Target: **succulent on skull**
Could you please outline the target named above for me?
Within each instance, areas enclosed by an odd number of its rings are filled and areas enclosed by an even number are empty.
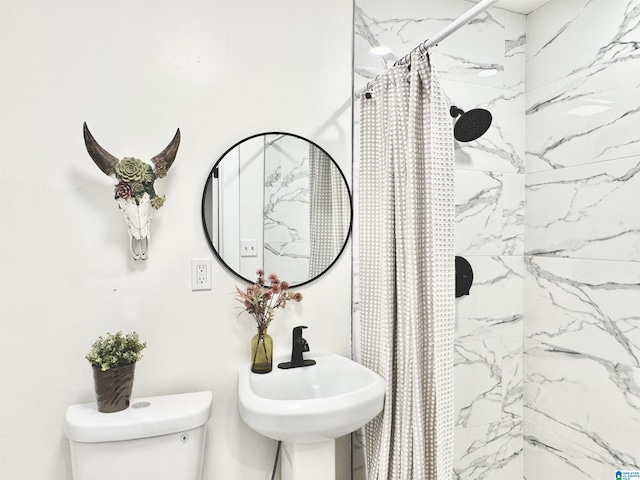
[[[147,259],[150,234],[150,226],[153,215],[165,203],[165,195],[159,196],[155,190],[155,180],[166,176],[168,171],[175,159],[180,141],[180,130],[178,129],[174,137],[167,147],[160,153],[152,158],[149,163],[133,157],[116,158],[100,146],[90,132],[85,121],[83,128],[85,144],[90,156],[103,173],[117,180],[114,190],[114,196],[127,222],[130,239],[130,250],[132,257],[136,260],[143,260]]]

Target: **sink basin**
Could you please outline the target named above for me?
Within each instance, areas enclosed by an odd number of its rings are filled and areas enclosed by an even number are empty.
[[[246,424],[256,431],[270,438],[298,444],[322,442],[332,440],[355,431],[373,419],[383,409],[386,385],[380,376],[360,364],[334,353],[311,352],[304,355],[317,361],[316,365],[284,370],[275,367],[279,362],[290,360],[286,357],[274,362],[274,369],[270,374],[255,374],[247,367],[240,370],[238,380],[239,411]]]

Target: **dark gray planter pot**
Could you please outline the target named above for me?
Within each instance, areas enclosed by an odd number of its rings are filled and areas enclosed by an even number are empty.
[[[99,367],[93,367],[93,374],[96,398],[99,412],[106,413],[112,413],[124,410],[129,407],[134,379],[135,363],[127,365],[113,368],[103,372]]]

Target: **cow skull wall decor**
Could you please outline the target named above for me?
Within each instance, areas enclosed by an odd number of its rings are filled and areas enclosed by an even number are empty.
[[[127,222],[130,238],[129,249],[134,260],[146,260],[149,246],[151,221],[155,211],[163,205],[166,197],[157,195],[154,186],[155,179],[165,177],[176,156],[180,141],[180,130],[178,129],[174,137],[167,147],[160,153],[152,158],[150,164],[133,157],[125,157],[120,160],[109,153],[98,144],[90,132],[85,121],[83,128],[85,144],[89,155],[100,169],[107,175],[114,178],[118,182],[115,186],[115,199]]]

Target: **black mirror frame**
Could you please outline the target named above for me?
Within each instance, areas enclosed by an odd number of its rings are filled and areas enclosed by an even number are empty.
[[[345,176],[342,170],[332,156],[327,153],[324,149],[314,142],[302,136],[286,132],[272,131],[255,134],[245,138],[237,142],[229,148],[218,158],[208,175],[204,186],[201,203],[201,218],[204,231],[209,246],[221,264],[238,278],[247,282],[254,283],[256,279],[248,279],[231,268],[220,255],[214,245],[209,232],[205,213],[207,197],[207,192],[211,186],[212,178],[220,163],[225,157],[230,152],[242,143],[257,137],[268,135],[285,135],[297,138],[309,143],[321,151],[331,160],[343,179],[349,200],[349,210],[350,214],[349,227],[341,249],[332,262],[319,274],[303,282],[289,285],[291,288],[303,286],[319,278],[330,270],[342,255],[345,250],[352,232],[353,222],[353,201],[352,194]]]

